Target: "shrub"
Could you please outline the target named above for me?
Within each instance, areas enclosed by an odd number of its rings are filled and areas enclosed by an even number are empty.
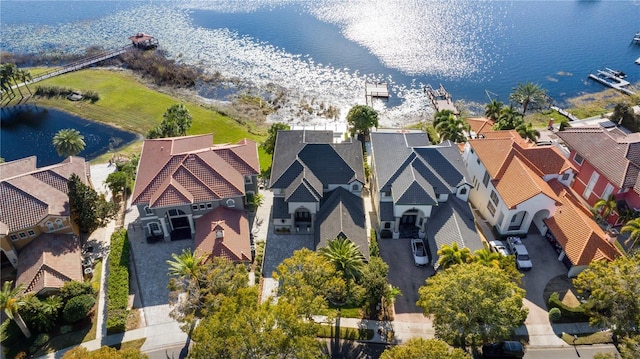
[[[375,229],[371,229],[370,235],[371,237],[369,246],[370,252],[370,256],[380,256],[379,246],[377,241],[377,237]]]
[[[107,332],[110,334],[123,332],[126,328],[126,319],[128,315],[129,273],[129,253],[130,249],[126,230],[120,229],[112,234],[111,239],[111,251],[109,257],[109,271],[107,297]]]
[[[570,307],[565,304],[559,299],[559,295],[557,292],[553,292],[550,296],[548,302],[549,308],[558,308],[561,313],[561,317],[574,321],[583,322],[589,321],[589,317],[588,313],[590,309],[587,305],[583,304],[579,306],[575,307]]]
[[[95,295],[96,291],[92,287],[91,283],[75,281],[70,281],[65,283],[59,291],[59,295],[65,305],[71,298],[87,294],[91,295]]]
[[[36,338],[33,344],[35,346],[41,346],[43,345],[50,340],[50,338],[48,334],[44,333],[43,334],[39,334]]]
[[[95,304],[95,298],[91,295],[86,294],[75,297],[68,301],[63,310],[63,316],[64,320],[68,322],[73,323],[86,318],[88,314]]]
[[[549,319],[553,321],[558,321],[562,316],[561,310],[559,308],[555,307],[550,309],[549,312]]]
[[[1,342],[2,346],[6,348],[10,348],[26,340],[22,332],[18,326],[15,321],[7,318],[0,326],[0,334]]]

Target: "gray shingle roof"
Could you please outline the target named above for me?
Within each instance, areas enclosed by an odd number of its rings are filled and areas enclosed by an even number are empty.
[[[432,215],[427,224],[427,235],[430,253],[433,263],[437,263],[438,258],[437,254],[437,250],[445,244],[451,246],[455,241],[460,248],[467,247],[473,252],[483,248],[482,242],[477,232],[472,212],[468,204],[454,196],[449,196],[448,201],[440,204],[433,209]]]
[[[380,202],[380,221],[394,221],[395,219],[394,213],[393,208],[394,210],[394,206],[393,202]]]
[[[288,211],[288,206],[283,197],[274,197],[273,199],[272,214],[273,218],[276,219],[287,219],[291,218],[291,216]]]
[[[570,148],[576,152],[592,165],[604,176],[615,185],[622,188],[633,187],[636,183],[640,169],[640,133],[626,134],[618,129],[608,130],[601,127],[576,127],[557,132],[557,134]]]
[[[373,157],[377,183],[379,190],[387,190],[392,187],[392,194],[396,204],[435,204],[438,194],[451,193],[451,189],[467,182],[466,178],[467,174],[458,147],[448,141],[436,146],[429,144],[426,134],[422,133],[382,132],[373,132],[371,136]]]
[[[335,184],[346,184],[356,181],[364,183],[364,172],[361,143],[357,141],[348,141],[340,143],[333,143],[332,131],[314,131],[300,130],[298,131],[280,131],[277,137],[273,160],[270,187],[275,188],[287,188],[302,172],[304,176],[314,188],[318,188],[320,184],[324,185]]]
[[[365,216],[363,199],[351,193],[345,189],[340,187],[330,192],[322,204],[316,220],[316,229],[314,235],[316,245],[316,249],[327,246],[328,241],[343,235],[357,245],[364,257],[368,260],[370,255],[369,253],[368,242],[365,223]]]

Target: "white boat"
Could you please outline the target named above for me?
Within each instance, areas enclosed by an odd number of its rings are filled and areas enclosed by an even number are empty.
[[[634,61],[636,62],[635,63],[639,65],[640,65],[640,57]]]

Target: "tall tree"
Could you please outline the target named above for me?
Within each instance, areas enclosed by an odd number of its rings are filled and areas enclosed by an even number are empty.
[[[515,110],[512,106],[502,108],[502,109],[494,126],[494,130],[511,130],[515,129],[524,123],[523,115]]]
[[[3,285],[2,290],[0,293],[0,310],[3,310],[9,319],[14,320],[26,338],[30,338],[31,334],[23,319],[18,312],[20,308],[26,305],[21,294],[22,286],[13,287],[13,281],[6,281]]]
[[[502,109],[504,107],[503,103],[495,99],[489,103],[485,105],[485,116],[495,122],[498,119]]]
[[[336,269],[343,274],[345,280],[354,280],[360,277],[364,266],[364,258],[357,245],[356,245],[349,239],[340,237],[329,241],[326,247],[320,248],[320,252],[328,261],[334,265]]]
[[[629,236],[627,240],[625,240],[625,244],[631,248],[637,247],[638,243],[638,239],[640,239],[640,218],[635,218],[625,223],[627,224],[620,229],[620,233],[629,233]]]
[[[68,184],[69,194],[69,200],[71,207],[71,211],[75,218],[76,223],[79,225],[81,231],[86,232],[90,232],[100,227],[104,227],[108,222],[116,217],[119,206],[115,203],[106,201],[104,195],[100,195],[92,188],[82,182],[78,175],[72,174],[69,179]]]
[[[600,260],[591,262],[588,268],[579,274],[573,283],[579,292],[586,294],[588,303],[592,306],[590,324],[611,329],[614,335],[621,337],[634,335],[638,335],[640,326],[640,252],[632,256],[622,256],[610,262]]]
[[[405,342],[385,350],[380,357],[380,359],[471,359],[472,357],[463,350],[458,348],[452,348],[445,341],[434,339],[412,338]]]
[[[451,113],[445,118],[441,119],[435,127],[436,132],[438,133],[441,141],[449,140],[456,143],[460,143],[465,142],[466,138],[464,132],[470,130],[468,123],[464,120]]]
[[[444,244],[437,252],[439,257],[438,262],[438,266],[444,269],[448,268],[453,265],[466,263],[470,263],[473,259],[473,256],[471,252],[468,248],[459,248],[458,244],[455,241],[451,246]]]
[[[60,129],[54,136],[52,142],[59,156],[65,157],[74,156],[81,152],[85,148],[86,144],[84,140],[84,136],[77,130],[73,129]]]
[[[524,291],[498,268],[485,266],[478,263],[471,263],[466,265],[455,265],[427,279],[426,284],[419,289],[419,299],[416,304],[423,308],[424,315],[432,317],[436,337],[454,346],[464,348],[468,345],[479,345],[483,343],[505,339],[510,337],[514,329],[522,325],[527,317],[528,311],[523,305]]]
[[[547,99],[546,90],[543,89],[538,85],[531,82],[526,82],[524,83],[519,83],[513,90],[509,97],[511,102],[522,105],[522,113],[526,114],[527,109],[532,108],[543,108],[547,103]]]
[[[624,127],[633,132],[637,132],[640,131],[640,116],[636,115],[633,109],[630,105],[623,103],[619,103],[615,105],[614,110],[610,118],[614,122]]]
[[[349,131],[352,137],[359,134],[366,138],[368,135],[371,127],[378,127],[378,114],[376,110],[369,106],[365,105],[356,105],[350,109],[347,115],[347,120],[349,127]]]
[[[266,153],[272,155],[275,149],[275,145],[277,137],[277,133],[280,131],[290,130],[290,126],[286,124],[282,123],[273,123],[269,128],[267,138],[262,142],[261,146]]]
[[[530,123],[522,123],[515,128],[516,132],[524,139],[528,139],[533,142],[536,142],[539,137],[540,137],[540,132],[536,129],[532,127],[534,126]]]
[[[284,260],[277,268],[273,276],[279,282],[278,291],[278,297],[292,303],[295,303],[305,317],[311,319],[315,314],[325,313],[328,306],[328,300],[332,298],[346,299],[346,283],[341,273],[337,271],[335,266],[328,262],[325,257],[318,253],[305,248],[294,252],[292,256]]]
[[[290,358],[311,359],[321,357],[320,345],[316,339],[317,329],[315,322],[306,320],[299,315],[299,310],[294,303],[284,300],[259,302],[257,287],[238,289],[237,294],[223,298],[219,309],[202,319],[193,334],[194,343],[190,353],[190,358],[222,359],[261,358]]]
[[[170,137],[185,136],[191,125],[192,121],[192,117],[189,111],[184,104],[174,104],[167,109],[163,115],[163,119],[159,125],[149,131],[146,137],[151,139],[155,138],[165,138]]]
[[[248,277],[244,265],[236,264],[224,258],[214,257],[204,262],[204,257],[186,250],[179,255],[172,254],[174,261],[166,261],[170,265],[168,274],[172,276],[169,282],[171,311],[169,316],[184,324],[182,328],[185,332],[189,333],[197,319],[202,318],[208,314],[217,310],[222,299],[226,296],[233,295],[237,290],[248,286]]]

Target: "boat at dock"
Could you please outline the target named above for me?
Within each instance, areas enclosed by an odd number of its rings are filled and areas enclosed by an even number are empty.
[[[631,84],[627,81],[620,77],[616,75],[616,71],[610,70],[612,69],[605,68],[605,70],[597,70],[596,74],[590,74],[588,77],[607,86],[613,88],[622,92],[629,95],[633,95],[636,93],[630,89]]]
[[[606,71],[611,73],[618,77],[619,78],[623,79],[627,77],[627,76],[623,71],[610,69],[611,68],[605,68]]]

